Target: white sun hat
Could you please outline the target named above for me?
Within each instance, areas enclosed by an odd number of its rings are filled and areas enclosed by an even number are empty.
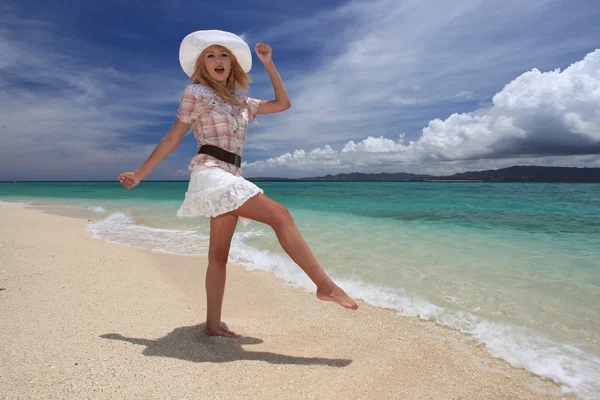
[[[189,34],[183,40],[180,46],[179,57],[180,63],[185,73],[190,77],[194,72],[196,62],[199,55],[207,48],[214,45],[219,45],[225,47],[233,53],[245,73],[249,72],[252,66],[252,57],[250,49],[247,43],[237,35],[229,32],[217,30],[201,30]]]

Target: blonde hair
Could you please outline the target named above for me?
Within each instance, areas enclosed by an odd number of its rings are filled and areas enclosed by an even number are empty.
[[[246,74],[238,62],[234,54],[227,48],[218,45],[214,45],[205,49],[198,57],[195,64],[194,72],[190,78],[190,82],[194,84],[201,84],[206,86],[216,93],[223,100],[231,104],[239,104],[235,97],[238,88],[243,92],[247,92],[248,85],[251,81],[250,77]],[[212,50],[225,51],[230,59],[231,67],[230,73],[226,81],[225,85],[220,84],[211,77],[205,66],[204,60],[207,52]]]

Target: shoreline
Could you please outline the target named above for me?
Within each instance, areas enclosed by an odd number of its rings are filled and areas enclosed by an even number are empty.
[[[356,398],[414,398],[557,399],[561,388],[556,384],[492,356],[470,336],[419,318],[398,316],[394,311],[362,304],[357,312],[348,311],[291,286],[267,271],[249,271],[239,265],[229,264],[223,319],[234,330],[245,336],[240,339],[209,338],[200,334],[205,311],[204,280],[206,257],[159,253],[96,240],[86,228],[86,220],[49,214],[19,206],[0,203],[2,223],[2,277],[0,283],[5,323],[0,335],[8,345],[0,350],[5,365],[0,376],[0,389],[10,398],[59,395],[69,397],[169,398],[196,397],[245,398],[314,398],[322,396]],[[147,378],[134,383],[136,376]]]

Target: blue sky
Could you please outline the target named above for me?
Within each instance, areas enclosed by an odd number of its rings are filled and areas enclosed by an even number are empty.
[[[437,174],[520,165],[600,166],[600,9],[594,0],[503,0],[394,0],[280,2],[202,1],[53,1],[7,0],[0,7],[0,180],[110,180],[139,166],[172,125],[187,78],[178,64],[178,48],[183,36],[198,29],[222,29],[241,35],[252,46],[259,41],[272,45],[274,60],[290,93],[292,108],[281,114],[260,116],[260,125],[250,124],[244,157],[245,176],[310,176],[354,172],[417,172]],[[197,150],[193,136],[187,135],[180,146],[147,179],[187,179],[187,163]],[[272,87],[260,62],[254,54],[250,95],[265,100],[273,97]]]

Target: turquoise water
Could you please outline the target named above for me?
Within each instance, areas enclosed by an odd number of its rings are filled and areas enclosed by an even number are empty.
[[[467,332],[485,344],[490,353],[544,376],[552,378],[579,392],[585,398],[595,398],[600,391],[600,232],[600,184],[488,183],[340,183],[318,182],[289,183],[259,182],[266,195],[286,205],[322,265],[353,296],[376,306],[395,309],[400,314],[420,317]],[[178,219],[175,215],[187,187],[187,182],[144,182],[132,190],[123,189],[117,182],[101,183],[0,183],[0,200],[45,204],[59,204],[87,210],[99,220],[88,227],[98,238],[161,251],[191,254],[206,254],[208,243],[208,220],[204,218]],[[231,259],[248,267],[268,270],[298,286],[312,291],[312,284],[281,250],[270,228],[257,222],[245,227],[239,227],[232,243]]]

